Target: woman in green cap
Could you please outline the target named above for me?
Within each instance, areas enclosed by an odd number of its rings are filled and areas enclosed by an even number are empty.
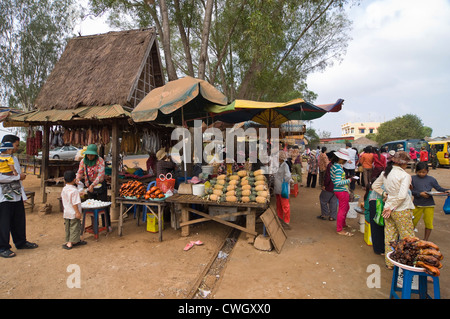
[[[97,144],[90,144],[84,153],[84,158],[80,162],[79,168],[77,174],[77,182],[84,180],[84,183],[87,188],[87,194],[89,199],[94,199],[104,201],[108,201],[107,194],[107,185],[105,179],[105,161],[98,155],[97,148]],[[106,222],[109,230],[111,230],[111,225],[109,213],[109,209],[106,214]]]

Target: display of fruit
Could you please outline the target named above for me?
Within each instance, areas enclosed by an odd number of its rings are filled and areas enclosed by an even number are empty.
[[[139,199],[140,198],[145,195],[146,189],[142,182],[136,181],[129,181],[123,184],[122,184],[119,190],[119,195],[123,197],[135,197]]]
[[[210,187],[205,188],[205,194],[204,199],[219,202],[265,203],[270,202],[270,193],[266,178],[263,170],[251,171],[241,170],[230,175],[222,174],[210,180]]]
[[[148,200],[155,199],[160,199],[165,197],[165,193],[161,191],[162,190],[158,187],[156,186],[152,186],[144,195],[144,199]]]
[[[404,239],[391,242],[390,243],[394,250],[389,257],[395,261],[405,265],[424,268],[426,273],[435,276],[439,276],[442,265],[441,261],[443,258],[438,246],[432,242],[423,240],[416,237],[405,237]]]

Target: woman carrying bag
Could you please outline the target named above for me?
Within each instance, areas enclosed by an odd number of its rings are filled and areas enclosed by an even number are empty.
[[[85,185],[87,188],[87,193],[88,199],[94,199],[106,202],[108,201],[107,194],[107,184],[105,178],[105,162],[98,154],[97,149],[97,145],[93,144],[90,144],[84,153],[84,158],[80,162],[80,163],[76,179],[77,183],[83,180]],[[108,228],[108,231],[111,231],[111,225],[109,207],[106,210],[106,224]]]
[[[279,153],[279,166],[278,170],[274,175],[274,192],[276,196],[277,210],[277,214],[281,222],[284,227],[289,229],[290,217],[290,208],[289,197],[290,189],[289,184],[291,180],[291,175],[288,164],[286,163],[287,157],[286,152],[281,150]]]

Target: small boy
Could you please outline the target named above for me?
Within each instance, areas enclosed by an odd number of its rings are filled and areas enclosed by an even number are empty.
[[[12,175],[17,176],[18,174],[14,166],[14,160],[12,156],[13,150],[14,148],[12,143],[9,142],[5,142],[0,144],[0,174],[7,175]],[[18,194],[16,195],[21,195],[21,186],[20,181],[12,181],[14,182],[3,184],[1,185],[3,194],[6,199],[11,200],[13,199],[13,193]]]
[[[66,184],[61,193],[61,197],[64,209],[63,215],[65,223],[66,243],[62,247],[69,250],[73,247],[86,244],[86,242],[81,240],[81,203],[81,197],[76,185],[76,173],[73,171],[66,171],[64,174],[64,179]]]

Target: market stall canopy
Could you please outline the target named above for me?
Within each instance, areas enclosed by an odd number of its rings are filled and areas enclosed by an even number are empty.
[[[159,123],[173,123],[178,125],[182,125],[182,114],[185,121],[191,119],[200,118],[206,114],[205,108],[210,105],[219,105],[223,106],[227,104],[227,97],[206,81],[188,76],[169,82],[165,85],[151,91],[136,107],[131,113],[132,119],[137,122],[155,121]]]
[[[285,122],[293,120],[311,120],[319,118],[329,112],[340,112],[344,99],[339,99],[336,103],[317,106],[302,99],[295,99],[285,103],[271,102],[262,102],[246,100],[236,100],[230,104],[224,106],[218,105],[211,106],[207,110],[214,114],[214,120],[219,120],[228,123],[236,123],[244,121],[253,121],[268,127],[278,127]]]
[[[112,106],[80,107],[75,109],[61,110],[47,110],[41,111],[37,110],[9,116],[3,123],[4,127],[29,126],[41,125],[47,122],[53,124],[62,124],[65,122],[70,122],[70,124],[75,124],[77,120],[101,120],[115,118],[128,118],[131,116],[130,112],[126,111],[121,105],[113,105]]]

